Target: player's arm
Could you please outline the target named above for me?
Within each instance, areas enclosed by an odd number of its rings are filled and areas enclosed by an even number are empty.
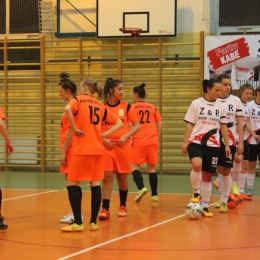
[[[224,140],[225,146],[226,155],[227,159],[229,157],[231,153],[230,149],[229,144],[228,129],[226,124],[222,123],[221,122],[220,127],[221,134]]]
[[[11,141],[9,137],[9,135],[4,121],[1,117],[0,120],[0,132],[4,138],[6,143],[6,147],[8,155],[10,155],[14,150],[12,143],[11,145]]]
[[[65,138],[64,145],[61,153],[60,164],[64,166],[66,166],[66,156],[67,152],[72,140],[72,135],[71,130],[72,129],[68,128]]]
[[[244,138],[243,135],[243,117],[237,117],[237,131],[239,139],[238,141],[237,150],[238,155],[243,153],[244,148],[243,145]]]
[[[127,139],[131,137],[133,135],[138,131],[140,130],[140,125],[138,121],[134,122],[130,122],[132,123],[132,128],[130,128],[130,129],[127,133],[122,136],[121,137],[117,142],[117,143],[119,146],[123,146]]]
[[[187,142],[189,142],[189,138],[192,132],[194,125],[190,123],[187,122],[184,134],[183,143],[181,149],[184,154],[188,153],[187,152],[187,148],[189,143]]]
[[[157,123],[157,131],[158,137],[160,137],[162,130],[162,120],[159,120]]]
[[[108,130],[107,131],[102,133],[101,136],[103,138],[105,138],[111,135],[116,132],[123,126],[123,122],[118,118],[113,126]],[[108,112],[109,114],[109,111]]]
[[[255,134],[255,132],[253,131],[249,122],[247,122],[246,125],[246,129],[250,134],[250,135],[259,141],[260,140],[260,136]]]

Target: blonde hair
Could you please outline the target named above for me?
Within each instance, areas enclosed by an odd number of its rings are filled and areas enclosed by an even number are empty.
[[[241,85],[239,89],[238,96],[240,99],[242,94],[246,89],[251,89],[253,93],[254,89],[253,86],[251,84],[245,83],[246,84]]]
[[[93,96],[96,92],[98,96],[98,98],[99,98],[103,96],[103,91],[101,86],[95,79],[91,78],[85,78],[87,79],[83,79],[82,82],[83,85],[88,86],[90,92]]]

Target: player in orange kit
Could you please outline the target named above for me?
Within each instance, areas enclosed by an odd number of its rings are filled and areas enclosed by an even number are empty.
[[[133,107],[139,119],[140,126],[140,130],[133,137],[133,146],[131,164],[133,178],[139,191],[135,199],[135,202],[140,202],[143,196],[147,193],[147,189],[144,185],[143,177],[140,172],[140,165],[147,163],[147,171],[149,175],[149,181],[152,193],[152,201],[157,203],[158,199],[158,195],[157,191],[158,181],[157,174],[155,168],[156,163],[157,165],[158,149],[158,137],[160,136],[162,129],[162,118],[160,114],[155,106],[149,103],[144,100],[146,95],[145,85],[144,83],[139,86],[133,87],[133,99],[135,103],[132,107]]]
[[[100,98],[103,95],[101,86],[93,79],[89,78],[82,81],[80,85],[80,93],[84,93],[84,95],[80,95],[70,100],[69,104],[65,108],[65,113],[73,135],[73,151],[67,179],[67,188],[70,202],[75,220],[70,225],[60,228],[64,231],[80,231],[84,230],[84,226],[81,215],[81,196],[78,187],[79,181],[86,181],[90,182],[91,190],[91,216],[89,225],[89,229],[92,231],[98,230],[99,228],[96,222],[97,217],[101,202],[101,191],[100,182],[104,177],[104,147],[102,139],[112,134],[120,129],[123,125],[121,120],[114,114],[105,108],[104,104],[92,96],[97,93]],[[107,131],[101,132],[101,127],[103,120],[111,124],[111,128]]]
[[[108,78],[105,84],[104,90],[105,106],[108,110],[116,114],[123,121],[124,125],[121,129],[103,140],[105,147],[105,177],[103,181],[102,190],[103,199],[102,210],[99,216],[99,220],[105,220],[110,218],[109,208],[110,206],[110,199],[112,191],[114,172],[116,175],[119,189],[120,203],[118,217],[125,217],[127,214],[126,203],[128,191],[128,184],[127,175],[131,173],[131,155],[132,149],[130,141],[130,137],[137,132],[140,128],[139,122],[134,110],[133,109],[130,104],[122,100],[124,92],[122,82],[117,79]],[[106,131],[112,127],[108,122],[104,122],[102,126],[102,131]],[[130,123],[134,126],[131,129],[129,123]]]

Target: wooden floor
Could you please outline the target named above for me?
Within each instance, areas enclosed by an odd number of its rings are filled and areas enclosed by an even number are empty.
[[[88,231],[88,224],[90,216],[90,191],[83,191],[83,208],[84,220],[86,228],[83,232],[65,233],[61,231],[60,219],[70,211],[66,189],[24,189],[4,188],[2,210],[9,228],[0,232],[0,260],[14,259],[25,260],[36,259],[42,260],[51,259],[71,259],[75,260],[92,259],[130,260],[134,259],[165,260],[179,259],[183,260],[188,259],[207,259],[211,260],[218,259],[259,259],[260,253],[260,242],[259,237],[260,227],[259,223],[260,217],[260,195],[255,195],[252,201],[244,201],[236,208],[226,213],[221,213],[211,205],[210,209],[214,214],[214,218],[207,218],[203,217],[198,220],[189,220],[184,214],[184,209],[190,198],[188,193],[160,193],[159,202],[155,203],[151,201],[150,193],[146,195],[140,203],[136,204],[134,200],[136,193],[130,191],[127,204],[128,214],[126,218],[117,217],[119,203],[118,192],[113,192],[111,204],[111,220],[99,221],[100,231]],[[212,205],[218,201],[219,197],[215,193],[211,200]]]

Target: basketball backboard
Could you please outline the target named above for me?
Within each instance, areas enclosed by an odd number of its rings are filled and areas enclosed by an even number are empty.
[[[177,0],[162,0],[158,1],[144,0],[97,0],[96,6],[97,14],[96,23],[97,27],[96,36],[98,38],[114,38],[131,37],[130,33],[126,34],[122,33],[118,28],[138,28],[142,29],[141,37],[163,37],[176,36],[177,34],[176,28],[177,14]]]

